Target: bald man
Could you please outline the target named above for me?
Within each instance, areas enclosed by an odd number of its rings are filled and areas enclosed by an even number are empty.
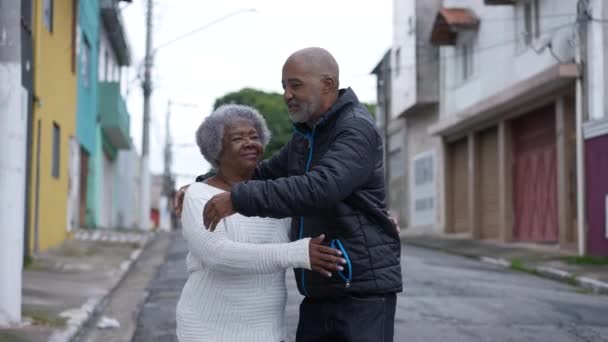
[[[382,142],[376,130],[372,116],[358,100],[352,89],[339,89],[339,67],[330,53],[320,48],[308,48],[293,53],[286,61],[282,70],[282,84],[290,118],[294,125],[294,133],[290,141],[277,154],[259,164],[252,181],[234,184],[231,191],[217,195],[208,202],[203,213],[205,226],[212,231],[222,218],[237,212],[243,215],[280,218],[292,217],[292,239],[325,235],[327,245],[339,249],[348,263],[334,275],[329,271],[336,260],[327,260],[326,271],[318,273],[300,269],[295,270],[298,289],[304,297],[300,307],[300,317],[297,332],[297,341],[392,341],[397,293],[402,291],[399,237],[387,214]]]

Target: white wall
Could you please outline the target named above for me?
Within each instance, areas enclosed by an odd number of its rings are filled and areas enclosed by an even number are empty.
[[[416,64],[416,28],[415,1],[398,1],[393,1],[393,44],[391,54],[392,77],[391,84],[391,118],[396,118],[406,110],[415,104],[416,100],[416,74],[415,70]]]
[[[426,110],[407,116],[407,130],[408,180],[408,191],[409,189],[408,207],[410,220],[408,229],[412,232],[429,232],[429,229],[433,230],[437,230],[438,224],[442,212],[438,195],[438,190],[441,189],[443,179],[439,178],[440,156],[438,148],[441,138],[428,135],[428,127],[437,121],[438,117],[437,107],[433,106]],[[423,183],[416,183],[416,169],[415,164],[420,160],[429,157],[431,158],[431,165],[424,165],[430,168],[429,179]],[[422,204],[426,209],[421,209]]]
[[[138,159],[139,157],[134,149],[129,150],[122,150],[118,152],[116,163],[117,167],[116,174],[119,176],[115,178],[115,193],[116,209],[114,213],[114,226],[122,228],[134,228],[137,226],[138,210],[137,196],[139,191],[138,184]]]
[[[22,281],[24,234],[26,164],[27,129],[27,91],[22,87],[21,70],[20,35],[21,27],[19,19],[21,3],[17,1],[0,0],[0,30],[3,42],[0,46],[0,326],[12,322],[19,322],[21,318],[21,293]]]
[[[521,3],[516,6],[485,6],[483,0],[445,0],[444,7],[470,7],[481,20],[477,35],[468,38],[473,40],[474,73],[471,78],[463,82],[458,80],[457,73],[460,68],[454,47],[441,47],[442,69],[442,94],[441,117],[448,117],[468,107],[540,72],[557,63],[547,48],[539,54],[531,47],[525,47],[518,35],[521,30]],[[561,30],[573,30],[576,12],[576,0],[539,0],[540,28],[541,36],[539,41],[552,35]],[[572,12],[572,16],[564,15]]]
[[[99,218],[99,225],[104,228],[114,228],[113,223],[114,186],[115,162],[108,157],[103,151],[102,162],[102,181],[101,192],[102,196],[101,207],[101,212]]]
[[[590,21],[587,26],[588,30],[587,41],[587,73],[588,77],[587,82],[587,88],[589,91],[589,118],[592,120],[598,120],[606,117],[608,109],[605,95],[608,95],[606,62],[607,62],[606,30],[608,31],[606,23],[594,21]],[[605,8],[608,7],[604,0],[590,0],[590,10],[593,18],[604,18]]]
[[[67,215],[67,230],[72,231],[79,228],[80,188],[80,145],[75,137],[70,137],[69,145],[68,168],[68,192]]]

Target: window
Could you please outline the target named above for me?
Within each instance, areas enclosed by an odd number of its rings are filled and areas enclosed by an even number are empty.
[[[61,134],[59,125],[55,122],[53,123],[52,142],[52,177],[56,178],[60,177],[60,134]]]
[[[400,72],[401,60],[401,49],[400,47],[396,49],[395,56],[395,76],[399,76]]]
[[[83,82],[83,86],[88,88],[90,81],[90,68],[89,64],[90,58],[90,46],[86,37],[84,37],[82,46],[81,55],[81,75]]]
[[[523,3],[523,12],[522,14],[523,18],[522,22],[523,26],[522,30],[523,40],[526,46],[531,45],[532,41],[540,37],[540,23],[539,8],[539,4],[538,0],[528,0]]]
[[[411,210],[411,221],[412,225],[429,225],[435,223],[435,206],[436,192],[435,181],[434,158],[434,151],[420,153],[411,161],[411,169],[412,175],[410,193],[411,202],[410,206]]]
[[[410,16],[408,19],[408,35],[413,35],[415,32],[414,18]]]
[[[426,157],[420,157],[414,161],[414,167],[415,185],[418,186],[433,182],[433,159],[431,155]]]
[[[43,19],[44,25],[47,29],[48,31],[52,33],[53,31],[53,19],[54,0],[44,0],[43,3]]]
[[[455,77],[458,84],[462,83],[468,80],[473,76],[474,72],[474,55],[473,40],[468,40],[460,43],[456,47],[456,54],[455,58],[456,64],[456,68],[454,68],[456,74]]]

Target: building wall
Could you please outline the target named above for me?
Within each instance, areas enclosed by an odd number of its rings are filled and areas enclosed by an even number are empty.
[[[606,176],[608,172],[608,133],[587,140],[585,144],[586,154],[586,175],[587,187],[586,192],[588,233],[587,244],[587,252],[591,255],[608,255],[608,180]]]
[[[439,81],[439,49],[430,43],[429,39],[441,0],[417,1],[394,1],[393,40],[391,51],[391,81],[390,114],[388,118],[387,157],[390,204],[391,211],[400,218],[400,224],[410,232],[428,232],[438,227],[440,212],[437,208],[438,186],[443,183],[437,181],[440,139],[429,137],[428,128],[438,120]]]
[[[92,156],[95,146],[95,128],[97,120],[97,103],[98,55],[100,20],[99,4],[98,0],[89,0],[87,1],[78,1],[79,5],[79,17],[78,22],[79,26],[78,45],[78,106],[77,129],[77,138],[86,151]]]
[[[441,111],[442,118],[451,116],[484,99],[496,94],[520,81],[528,78],[558,63],[547,48],[538,54],[531,46],[525,46],[521,37],[522,17],[522,2],[515,6],[485,6],[483,0],[445,0],[444,7],[467,7],[473,10],[481,20],[479,31],[473,34],[459,34],[457,47],[441,47],[443,89]],[[538,45],[541,40],[550,38],[554,34],[567,34],[568,30],[572,31],[576,12],[576,1],[566,0],[539,0],[540,36],[532,45]],[[461,75],[463,60],[458,46],[469,40],[473,42],[473,72],[470,78],[463,80]],[[572,12],[572,16],[566,15]]]
[[[27,76],[22,74],[22,61],[28,58],[26,53],[22,53],[22,47],[27,41],[18,37],[24,36],[22,27],[21,1],[7,0],[0,0],[0,30],[3,34],[3,45],[0,52],[0,147],[0,201],[0,280],[0,326],[12,323],[19,323],[21,319],[22,283],[22,265],[24,248],[25,187],[26,183],[27,145],[28,101]]]
[[[407,126],[406,134],[407,140],[407,146],[409,181],[408,205],[410,220],[408,228],[414,231],[426,232],[430,230],[437,231],[442,213],[438,196],[443,183],[439,172],[441,164],[440,146],[441,142],[440,138],[431,136],[427,132],[428,127],[437,121],[438,117],[437,106],[432,106],[410,115],[406,118]]]
[[[391,118],[396,118],[415,105],[422,103],[434,103],[438,101],[439,87],[438,67],[439,63],[438,49],[429,42],[430,35],[437,11],[440,5],[441,0],[413,0],[411,1],[394,1],[393,36],[393,43],[391,53],[392,89]]]
[[[387,143],[387,165],[388,203],[391,214],[399,220],[401,227],[407,227],[409,224],[408,209],[407,158],[406,131],[406,123],[404,119],[397,119],[391,121],[388,128]]]
[[[122,150],[118,152],[116,163],[118,177],[115,178],[115,207],[113,225],[120,228],[135,228],[137,225],[138,201],[139,188],[138,187],[139,157],[134,149]]]
[[[102,170],[103,174],[102,205],[100,216],[100,221],[99,226],[106,228],[114,228],[114,222],[113,222],[115,206],[115,190],[114,181],[116,176],[115,167],[115,163],[107,154],[103,153],[101,154]]]
[[[94,148],[88,160],[89,166],[87,181],[87,207],[86,222],[88,227],[97,227],[100,223],[102,212],[103,176],[103,163],[102,136],[101,127],[96,123],[94,130],[93,139],[94,137]]]
[[[607,57],[606,34],[607,30],[604,23],[598,22],[589,22],[587,26],[587,46],[586,50],[587,56],[586,65],[588,72],[585,79],[587,85],[588,99],[588,116],[590,120],[599,120],[607,116],[608,108],[608,101],[606,100],[607,88],[606,67]],[[589,0],[590,15],[594,18],[600,18],[604,19],[608,17],[602,15],[606,12],[604,8],[608,6],[604,0]]]
[[[393,46],[391,54],[392,77],[391,84],[391,119],[396,118],[407,109],[414,105],[416,100],[416,31],[416,22],[415,1],[393,1]]]
[[[75,135],[76,94],[76,74],[72,70],[73,14],[72,1],[54,1],[52,33],[45,27],[43,12],[43,0],[36,0],[34,8],[34,68],[35,100],[33,120],[32,165],[30,218],[30,245],[33,251],[42,251],[65,240],[67,229],[68,167],[69,145],[70,138]],[[52,176],[53,144],[53,128],[55,123],[60,129],[59,142],[59,177]]]

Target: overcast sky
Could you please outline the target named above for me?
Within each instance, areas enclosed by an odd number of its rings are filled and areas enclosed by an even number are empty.
[[[281,92],[281,69],[284,61],[293,51],[310,46],[320,46],[330,51],[340,64],[340,86],[353,88],[362,101],[376,102],[375,77],[368,75],[392,43],[392,0],[313,0],[303,1],[281,0],[232,0],[214,1],[188,0],[156,0],[154,18],[154,46],[158,46],[192,30],[242,9],[256,8],[256,12],[244,12],[216,24],[194,35],[159,50],[155,60],[150,139],[150,163],[153,174],[163,170],[162,152],[165,136],[164,131],[168,100],[195,105],[197,107],[172,106],[171,131],[176,144],[194,144],[194,132],[205,116],[209,114],[215,99],[229,92],[248,87],[269,91]],[[135,79],[137,67],[141,65],[145,51],[145,0],[137,0],[125,6],[122,12],[132,51],[133,65],[128,74],[128,82]],[[180,175],[199,174],[209,168],[195,146],[175,148],[172,171]],[[131,117],[131,134],[137,149],[141,151],[143,101],[140,82],[131,82],[127,100]],[[178,185],[193,181],[187,177],[178,177]]]

